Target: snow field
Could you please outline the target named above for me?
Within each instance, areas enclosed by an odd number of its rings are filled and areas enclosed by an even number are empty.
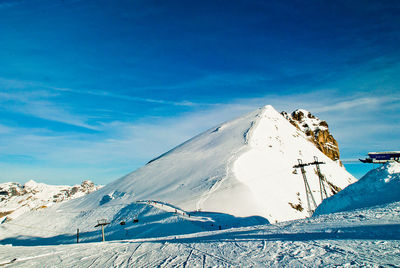
[[[286,222],[275,225],[263,225],[185,235],[145,239],[139,239],[119,241],[51,246],[42,246],[20,247],[6,245],[0,246],[0,265],[12,262],[14,267],[156,267],[289,267],[339,267],[348,267],[373,266],[394,267],[400,265],[400,202],[372,208],[321,216],[313,218]]]

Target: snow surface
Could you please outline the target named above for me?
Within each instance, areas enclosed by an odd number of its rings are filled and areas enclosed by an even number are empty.
[[[400,202],[398,202],[372,208],[315,217],[307,219],[285,222],[274,225],[263,225],[189,234],[176,236],[118,241],[87,243],[51,246],[14,246],[10,244],[0,246],[0,266],[10,264],[10,267],[396,267],[400,266]]]
[[[388,162],[378,168],[370,171],[355,183],[350,185],[337,194],[327,199],[319,206],[315,212],[315,215],[318,215],[350,210],[381,204],[398,201],[400,201],[400,163],[396,162]]]
[[[32,239],[46,243],[71,243],[75,238],[76,229],[80,229],[83,241],[97,241],[98,235],[97,220],[104,219],[110,223],[107,228],[107,237],[112,240],[186,234],[196,232],[277,222],[308,217],[303,179],[300,173],[294,174],[293,166],[299,158],[306,162],[314,161],[314,155],[327,164],[321,165],[321,171],[331,185],[343,188],[356,180],[344,168],[324,155],[307,138],[305,134],[292,125],[271,106],[266,106],[240,118],[224,123],[197,136],[150,162],[145,166],[107,185],[101,189],[86,196],[41,210],[29,212],[12,222],[0,225],[0,240],[4,241],[17,237],[20,245],[32,243]],[[310,186],[318,203],[320,203],[318,177],[314,168],[310,166],[306,168]],[[122,221],[132,223],[134,219],[139,219],[138,223],[121,226]],[[330,194],[334,192],[333,186],[327,186]],[[183,213],[175,213],[175,209]]]

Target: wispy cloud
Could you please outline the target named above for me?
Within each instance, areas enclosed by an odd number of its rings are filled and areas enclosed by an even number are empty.
[[[47,86],[49,88],[57,91],[70,92],[78,94],[91,95],[101,97],[113,98],[130,101],[141,102],[160,104],[172,105],[177,106],[194,106],[197,104],[189,101],[171,101],[159,99],[145,98],[126,95],[120,94],[116,94],[111,92],[96,90],[79,90],[68,88],[63,88]]]
[[[315,112],[320,113],[332,112],[339,111],[345,111],[351,109],[352,109],[363,106],[368,107],[380,105],[386,102],[388,98],[384,97],[360,97],[362,98],[357,98],[349,100],[341,101],[338,102],[328,106],[323,106],[315,109]]]
[[[185,106],[189,107],[203,105],[211,105],[207,103],[199,103],[186,100],[178,101],[173,101],[162,99],[158,99],[142,97],[135,96],[123,94],[118,94],[113,92],[113,90],[108,91],[100,90],[88,90],[69,88],[53,86],[39,81],[32,81],[9,79],[0,76],[0,87],[4,90],[22,89],[39,88],[43,90],[47,90],[48,95],[52,91],[58,93],[66,92],[81,95],[86,95],[106,98],[110,98],[129,101],[158,104],[164,105],[179,106]],[[170,87],[161,86],[159,87],[143,87],[139,90],[166,89]],[[137,90],[137,88],[133,88],[132,91]]]
[[[0,88],[9,90],[16,89],[39,88],[50,90],[57,92],[64,92],[73,93],[81,95],[88,95],[107,98],[111,98],[129,101],[149,103],[168,105],[177,106],[187,106],[208,105],[205,103],[197,103],[190,101],[185,100],[181,101],[173,101],[161,99],[148,98],[114,93],[112,90],[108,91],[100,90],[87,90],[68,88],[54,86],[44,83],[37,81],[26,81],[22,80],[8,79],[0,77]],[[172,89],[172,87],[158,86],[160,87],[143,87],[139,90],[164,89]]]
[[[0,77],[0,86],[1,90],[9,90],[22,89],[26,88],[35,84],[35,83],[28,81],[19,80],[13,79],[9,79],[2,77]]]
[[[13,113],[18,113],[38,118],[62,123],[74,126],[85,128],[92,130],[96,130],[97,128],[87,123],[87,118],[84,116],[74,114],[66,110],[66,108],[59,105],[46,99],[54,97],[54,94],[42,90],[32,92],[28,91],[0,92],[0,107],[3,109]]]

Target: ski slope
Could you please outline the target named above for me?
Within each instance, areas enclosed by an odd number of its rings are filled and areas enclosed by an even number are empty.
[[[217,267],[358,267],[362,266],[373,267],[396,267],[400,265],[400,202],[375,207],[287,222],[271,225],[263,225],[195,233],[184,235],[143,239],[50,246],[18,246],[4,245],[0,246],[0,265],[13,264],[9,267]]]

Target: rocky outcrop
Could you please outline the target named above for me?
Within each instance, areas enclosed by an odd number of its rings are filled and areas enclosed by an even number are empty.
[[[317,148],[331,159],[336,161],[340,159],[340,154],[338,144],[330,132],[327,122],[320,119],[309,112],[303,109],[299,109],[292,112],[290,115],[284,111],[280,113],[293,125],[300,130],[305,133],[309,140],[315,144]]]
[[[71,186],[63,186],[49,185],[42,183],[38,183],[32,180],[30,180],[23,185],[12,182],[0,184],[0,223],[12,220],[26,212],[45,208],[57,203],[80,197],[95,191],[102,187],[94,184],[94,183],[88,180],[84,181],[79,185]]]
[[[62,190],[57,194],[53,196],[53,202],[62,202],[62,201],[71,199],[88,194],[100,188],[101,187],[97,186],[92,182],[88,180],[86,180],[81,183],[81,185],[76,185]]]

